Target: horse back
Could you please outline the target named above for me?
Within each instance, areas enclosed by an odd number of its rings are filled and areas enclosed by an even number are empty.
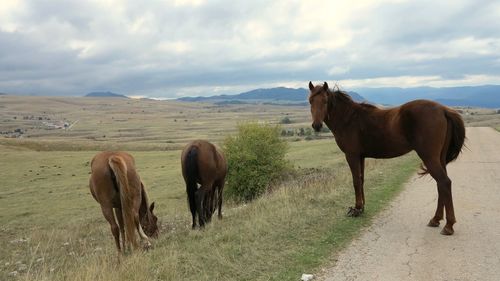
[[[91,174],[89,182],[89,187],[94,198],[101,204],[110,204],[114,207],[120,207],[119,189],[114,174],[109,165],[109,158],[112,156],[117,156],[124,160],[127,170],[127,178],[131,187],[137,194],[141,194],[140,179],[135,168],[135,160],[131,155],[125,152],[116,152],[107,151],[96,154],[91,162]]]
[[[371,109],[364,114],[360,114],[360,120],[358,120],[358,134],[350,143],[358,144],[358,148],[363,156],[377,158],[390,158],[402,155],[414,149],[419,139],[433,136],[432,132],[437,130],[446,133],[447,123],[445,112],[449,109],[441,104],[427,100],[415,100],[394,108],[384,109],[375,108]]]
[[[220,180],[225,178],[227,170],[227,165],[225,157],[221,150],[211,143],[207,141],[203,140],[196,140],[189,143],[184,149],[182,153],[181,159],[183,174],[184,178],[186,178],[186,172],[187,158],[190,151],[195,147],[197,151],[197,163],[198,179],[200,183],[204,181],[215,181]]]

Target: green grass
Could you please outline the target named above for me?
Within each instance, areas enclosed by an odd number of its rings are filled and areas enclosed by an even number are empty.
[[[366,211],[360,218],[346,218],[346,209],[355,202],[351,176],[344,157],[330,135],[327,139],[291,142],[287,158],[296,170],[276,185],[271,192],[247,205],[225,204],[223,221],[215,219],[202,231],[192,231],[184,185],[180,170],[180,148],[190,139],[205,138],[218,142],[235,130],[237,122],[248,119],[278,122],[286,115],[293,119],[293,128],[310,127],[310,114],[306,108],[279,106],[236,106],[214,107],[209,105],[127,100],[15,97],[2,96],[1,131],[20,127],[29,129],[24,139],[0,138],[0,170],[3,174],[0,189],[0,280],[12,280],[8,272],[19,271],[17,279],[34,280],[297,280],[302,272],[315,272],[328,257],[336,253],[371,222],[372,218],[400,191],[403,184],[417,168],[418,159],[414,154],[390,160],[366,160]],[[102,149],[129,149],[136,159],[137,168],[152,200],[156,202],[156,212],[161,222],[161,235],[150,252],[139,252],[118,258],[108,225],[88,190],[89,160]],[[42,115],[53,119],[80,120],[70,131],[46,130],[36,121],[20,118],[29,114]]]
[[[385,161],[367,161],[367,208],[363,217],[354,219],[345,217],[346,208],[354,201],[349,172],[342,155],[332,141],[293,142],[288,158],[297,166],[312,168],[315,161],[319,170],[306,169],[277,186],[274,192],[244,206],[229,205],[225,210],[225,218],[221,221],[216,220],[203,231],[191,231],[183,184],[179,168],[180,151],[146,152],[135,152],[138,169],[149,190],[151,199],[156,201],[158,213],[163,226],[161,237],[155,241],[155,248],[149,252],[128,256],[118,263],[109,228],[88,191],[88,162],[95,152],[38,152],[24,149],[14,150],[10,147],[1,147],[2,162],[0,168],[9,174],[0,193],[1,217],[1,263],[3,274],[16,270],[19,262],[30,266],[30,271],[21,275],[28,280],[141,280],[296,280],[301,271],[311,272],[327,257],[339,249],[369,223],[373,215],[386,204],[416,167],[416,156],[411,156]],[[10,242],[20,238],[28,238],[28,242]]]

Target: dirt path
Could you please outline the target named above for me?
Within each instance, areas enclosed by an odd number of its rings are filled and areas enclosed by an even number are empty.
[[[431,280],[500,280],[500,134],[490,128],[467,128],[467,147],[458,160],[448,166],[448,172],[453,184],[453,193],[456,219],[454,236],[444,236],[439,234],[444,222],[438,229],[425,226],[434,213],[436,207],[437,193],[435,181],[429,176],[423,178],[413,177],[403,192],[375,219],[373,225],[333,260],[334,267],[322,270],[316,280],[420,280],[424,281]]]

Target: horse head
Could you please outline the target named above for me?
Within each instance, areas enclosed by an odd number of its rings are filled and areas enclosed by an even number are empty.
[[[318,132],[320,131],[323,125],[323,121],[327,118],[328,112],[328,96],[329,90],[327,82],[324,82],[324,84],[315,86],[309,81],[309,87],[310,91],[309,100],[312,118],[313,120],[312,126],[315,131]]]
[[[143,229],[145,234],[149,237],[157,238],[159,233],[158,220],[157,216],[153,214],[153,212],[155,204],[154,201],[147,209],[147,210],[144,215],[140,218],[140,223]]]

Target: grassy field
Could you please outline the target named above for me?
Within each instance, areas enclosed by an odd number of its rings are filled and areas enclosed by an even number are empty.
[[[327,257],[357,233],[360,227],[368,224],[372,215],[383,206],[400,187],[402,182],[416,169],[416,158],[412,156],[386,161],[367,161],[367,199],[369,203],[364,217],[357,219],[345,218],[346,207],[352,204],[353,198],[350,177],[342,156],[331,141],[296,142],[292,143],[289,159],[302,167],[296,174],[276,187],[274,192],[250,204],[240,206],[226,205],[224,220],[216,220],[203,231],[192,231],[178,162],[179,151],[135,152],[140,174],[146,183],[152,200],[156,201],[158,214],[162,224],[162,235],[154,243],[154,249],[146,253],[137,253],[118,261],[108,224],[104,221],[97,204],[90,196],[87,185],[89,169],[88,161],[95,152],[38,151],[0,146],[2,160],[0,169],[10,175],[5,180],[0,195],[1,216],[0,279],[8,279],[9,272],[18,271],[24,280],[136,280],[295,280],[302,270],[310,271],[321,264],[322,258]]]
[[[180,149],[187,140],[202,137],[219,143],[227,134],[233,133],[239,120],[259,120],[277,123],[286,115],[293,121],[284,128],[310,127],[309,111],[307,107],[242,105],[217,107],[210,105],[169,102],[106,99],[13,97],[0,96],[0,131],[26,130],[20,138],[0,138],[0,170],[3,176],[0,191],[0,280],[297,280],[302,272],[314,272],[326,258],[340,249],[370,223],[372,217],[388,203],[418,166],[418,158],[413,154],[390,160],[368,160],[366,170],[367,207],[363,217],[354,219],[345,217],[346,208],[354,202],[350,173],[343,157],[331,137],[323,133],[317,140],[305,141],[299,136],[290,137],[290,150],[287,156],[296,170],[274,187],[272,192],[249,204],[239,205],[229,202],[225,207],[223,220],[215,220],[203,231],[190,231],[190,220],[180,168]],[[162,226],[161,233],[152,250],[118,258],[109,228],[88,189],[89,161],[98,150],[115,148],[131,150],[136,159],[138,170],[149,192],[150,198],[156,202],[156,211]],[[75,125],[68,129],[48,129],[47,122],[62,121]]]
[[[108,98],[63,98],[0,96],[0,131],[5,136],[20,136],[14,131],[19,130],[23,132],[20,139],[0,138],[0,144],[19,145],[36,150],[101,150],[110,149],[133,150],[177,150],[194,138],[205,138],[219,143],[228,133],[235,132],[237,122],[256,120],[277,123],[286,116],[291,119],[293,124],[287,124],[284,129],[310,128],[310,113],[305,106],[239,105],[218,106],[209,104],[183,103],[172,101],[161,101]],[[56,129],[55,126],[63,126],[64,129]],[[68,128],[64,128],[65,122]]]
[[[466,124],[466,126],[477,127],[491,127],[500,130],[500,114],[498,110],[477,108],[468,108],[460,107],[459,110],[461,110],[464,121]]]

